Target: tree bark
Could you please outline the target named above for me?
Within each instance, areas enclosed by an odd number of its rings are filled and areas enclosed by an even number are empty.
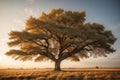
[[[55,66],[54,70],[57,71],[61,71],[60,64],[61,64],[61,60],[56,60],[55,62]]]

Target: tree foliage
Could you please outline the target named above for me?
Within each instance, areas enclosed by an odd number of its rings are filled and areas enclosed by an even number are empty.
[[[86,17],[85,11],[80,12],[70,11],[66,11],[62,9],[58,8],[60,9],[53,9],[47,14],[43,12],[38,18],[35,18],[31,16],[26,22],[26,26],[24,30],[22,31],[11,31],[9,35],[10,37],[10,42],[8,42],[8,45],[11,47],[15,46],[19,46],[19,50],[11,50],[6,53],[8,56],[12,56],[13,58],[23,60],[23,61],[28,60],[42,61],[45,60],[51,60],[55,62],[58,60],[62,61],[62,60],[66,59],[70,59],[74,61],[78,61],[82,58],[88,58],[92,56],[96,57],[99,56],[107,56],[107,54],[112,53],[115,51],[112,47],[112,46],[116,40],[116,39],[112,33],[111,31],[105,30],[104,26],[102,24],[94,23],[85,23],[85,15]]]

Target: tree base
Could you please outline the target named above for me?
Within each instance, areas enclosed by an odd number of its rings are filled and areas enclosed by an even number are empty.
[[[54,71],[61,71],[60,65],[61,61],[60,60],[56,60],[55,62],[55,66]]]
[[[61,69],[54,69],[54,71],[61,71]]]

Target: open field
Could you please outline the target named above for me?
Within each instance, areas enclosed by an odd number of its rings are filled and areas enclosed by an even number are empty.
[[[103,68],[101,69],[94,69],[90,68],[92,69],[86,68],[87,69],[83,68],[85,69],[63,69],[63,71],[57,72],[56,72],[51,69],[0,69],[0,80],[120,80],[120,71],[119,67],[118,69],[112,69],[114,68],[108,69]]]

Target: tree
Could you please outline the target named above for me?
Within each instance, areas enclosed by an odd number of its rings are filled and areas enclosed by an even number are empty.
[[[104,26],[102,24],[94,23],[85,23],[85,15],[86,17],[85,11],[79,12],[70,11],[66,11],[62,9],[58,8],[60,9],[53,9],[47,14],[43,12],[40,17],[36,18],[35,18],[31,16],[26,22],[26,26],[24,30],[22,31],[11,31],[9,34],[10,38],[10,42],[8,42],[8,45],[11,47],[15,46],[19,46],[19,49],[13,49],[7,52],[6,51],[6,55],[11,56],[16,60],[18,59],[23,61],[30,60],[38,61],[49,60],[53,61],[55,64],[55,69],[53,70],[61,70],[60,65],[61,61],[66,60],[64,59],[69,59],[73,61],[78,61],[83,58],[88,58],[92,56],[96,57],[99,56],[107,56],[107,54],[115,52],[115,51],[112,47],[112,46],[116,40],[116,39],[112,33],[111,31],[105,30]]]
[[[100,68],[98,67],[100,66],[96,66],[96,69]]]

